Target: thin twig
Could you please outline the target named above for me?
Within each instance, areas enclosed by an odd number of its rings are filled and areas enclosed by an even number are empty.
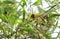
[[[44,16],[48,14],[47,12],[54,8],[54,7],[58,5],[54,5],[52,6],[51,7],[51,8],[44,12],[41,16],[44,15]],[[60,2],[58,2],[59,3],[60,5]],[[45,15],[43,14],[46,13]]]

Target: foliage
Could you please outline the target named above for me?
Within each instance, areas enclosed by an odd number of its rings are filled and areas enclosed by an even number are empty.
[[[49,6],[46,8],[40,7],[43,6],[43,3],[42,0],[37,0],[32,5],[30,5],[31,4],[31,1],[28,0],[22,0],[19,2],[15,0],[2,0],[0,1],[0,19],[1,21],[0,21],[0,39],[3,39],[4,38],[4,39],[7,39],[8,38],[8,39],[29,39],[30,37],[31,39],[56,39],[59,38],[60,35],[59,35],[60,32],[59,31],[58,36],[56,37],[55,38],[51,37],[51,35],[55,31],[56,27],[58,27],[57,23],[58,24],[58,19],[60,15],[59,12],[58,12],[60,9],[59,3],[60,3],[59,1],[55,0],[54,1],[50,1],[50,0],[45,0],[45,2],[47,2],[47,4],[49,4]],[[31,6],[36,6],[38,9],[39,12],[37,17],[35,17],[36,19],[35,20],[31,18],[32,15],[30,17],[28,15],[30,15],[30,14],[28,14],[29,12],[27,12],[28,10],[26,11],[26,7],[30,5],[30,8],[31,8]],[[48,10],[45,9],[50,8]],[[36,15],[36,14],[33,14],[33,15]],[[50,29],[52,29],[51,32]],[[22,18],[20,18],[22,16]],[[19,7],[20,7],[20,10]],[[29,11],[32,12],[32,11]],[[28,3],[28,2],[30,2]],[[28,17],[26,18],[26,17]],[[41,20],[43,20],[41,21]],[[44,21],[42,22],[42,21]],[[28,1],[28,2],[27,1]],[[19,9],[19,10],[18,9]],[[57,10],[58,10],[58,11]]]

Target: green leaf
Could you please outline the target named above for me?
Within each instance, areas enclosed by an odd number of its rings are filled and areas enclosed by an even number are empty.
[[[14,4],[14,2],[12,1],[4,1],[1,3],[6,4]]]
[[[58,0],[54,0],[53,3],[54,4],[58,4]]]
[[[45,37],[47,38],[45,39],[52,39],[52,37],[47,34]]]
[[[25,28],[24,30],[29,32],[34,33],[36,31],[32,28]]]
[[[39,2],[37,1],[32,4],[34,5],[38,5]]]
[[[7,17],[3,14],[1,14],[0,17],[4,22],[8,22],[8,21]]]
[[[55,16],[60,16],[60,14],[53,14],[48,18],[57,17]]]
[[[42,0],[37,0],[41,3],[39,4],[42,4]]]
[[[34,5],[38,5],[39,3],[42,4],[42,0],[38,0],[34,3],[32,4]]]
[[[25,12],[26,14],[24,7],[22,13],[23,11],[23,23],[25,19]]]
[[[3,30],[4,35],[5,37],[7,33],[6,32],[6,27],[4,25]]]
[[[1,24],[0,25],[0,30],[3,30],[3,28]]]
[[[26,4],[26,1],[24,0],[22,0],[20,3],[23,8]],[[24,4],[21,4],[22,3]]]
[[[35,32],[36,31],[32,28],[27,28],[27,31],[31,32]]]

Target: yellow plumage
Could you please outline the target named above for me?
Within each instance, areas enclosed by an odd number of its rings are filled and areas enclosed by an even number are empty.
[[[29,17],[30,18],[31,18],[35,20],[40,16],[37,14],[31,14],[30,12]]]
[[[29,16],[29,18],[35,20],[40,24],[42,24],[44,22],[43,19],[38,15],[40,14],[34,14],[30,13]]]

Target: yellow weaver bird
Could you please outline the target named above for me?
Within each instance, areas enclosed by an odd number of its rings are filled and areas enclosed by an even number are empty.
[[[35,14],[30,13],[29,16],[29,18],[37,21],[39,25],[40,24],[44,23],[44,21],[43,17],[38,14],[39,13]]]
[[[37,19],[39,15],[38,14],[34,14],[30,13],[29,16],[30,19],[36,20]]]
[[[29,14],[29,19],[32,19],[33,22],[34,20],[37,21],[35,22],[37,27],[40,27],[42,31],[42,30],[44,31],[47,30],[47,27],[49,27],[49,26],[47,26],[48,24],[47,24],[47,15],[44,14],[44,15],[39,15],[38,13],[37,14],[33,14],[31,13]],[[40,26],[37,26],[40,25]],[[45,16],[44,16],[45,15]],[[47,26],[47,27],[46,27]]]

